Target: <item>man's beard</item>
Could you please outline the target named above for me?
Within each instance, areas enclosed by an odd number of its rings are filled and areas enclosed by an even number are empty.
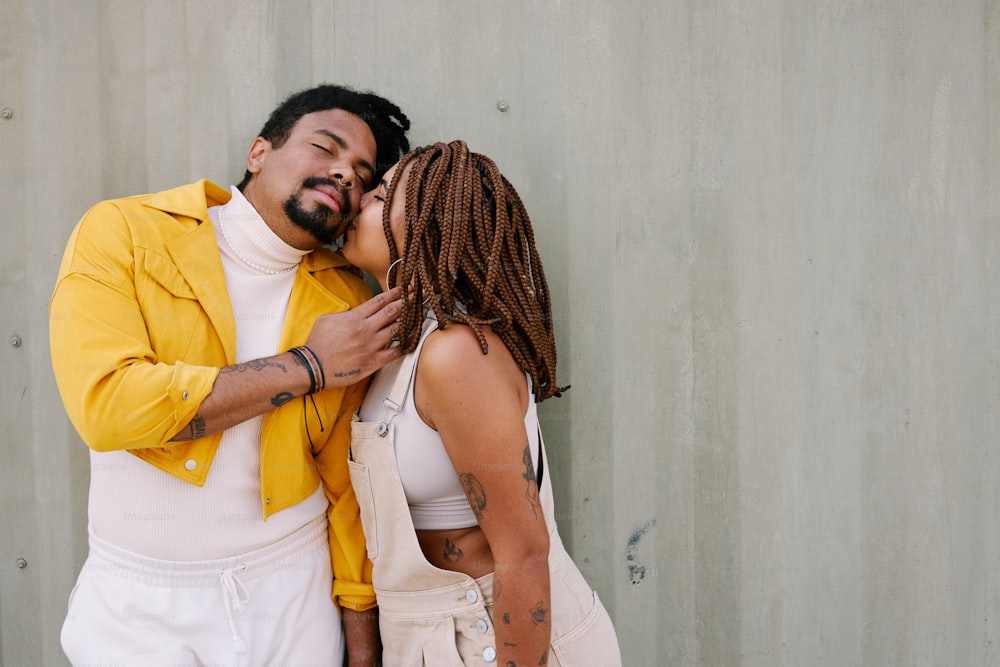
[[[293,224],[313,235],[315,239],[324,245],[329,245],[339,236],[345,225],[352,217],[351,202],[342,186],[335,181],[316,177],[310,177],[304,181],[302,187],[284,201],[283,210]],[[342,197],[342,212],[338,215],[320,204],[312,211],[306,210],[302,205],[301,199],[303,190],[317,186],[326,185],[335,187]]]

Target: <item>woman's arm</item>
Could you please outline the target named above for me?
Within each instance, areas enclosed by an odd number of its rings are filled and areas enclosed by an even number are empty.
[[[454,325],[429,335],[418,363],[414,399],[422,418],[439,432],[494,556],[494,617],[498,665],[534,666],[547,663],[551,632],[548,554],[548,532],[540,504],[524,421],[529,399],[526,379],[499,338],[488,330],[489,354],[484,356],[472,329],[463,325]]]

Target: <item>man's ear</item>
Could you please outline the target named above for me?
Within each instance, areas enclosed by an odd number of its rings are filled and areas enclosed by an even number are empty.
[[[265,158],[267,153],[271,150],[271,142],[261,137],[257,137],[251,146],[247,159],[247,170],[252,174],[256,174],[260,172],[262,163]]]

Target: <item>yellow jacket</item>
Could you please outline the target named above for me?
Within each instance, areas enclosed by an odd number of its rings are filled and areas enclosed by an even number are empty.
[[[124,450],[191,484],[203,486],[222,434],[188,442],[169,442],[188,423],[208,394],[221,368],[235,363],[236,331],[218,247],[206,208],[228,202],[231,193],[206,180],[162,192],[98,203],[80,221],[69,239],[50,305],[50,346],[55,377],[69,418],[86,444],[96,451]],[[330,503],[330,543],[334,574],[334,599],[343,606],[361,611],[376,605],[365,541],[347,466],[351,416],[362,401],[367,382],[345,389],[327,389],[307,401],[295,400],[264,414],[260,447],[262,506],[264,518],[303,500],[322,482]],[[370,290],[341,257],[324,248],[308,254],[298,267],[281,338],[281,351],[304,343],[318,314],[345,311],[369,298]]]

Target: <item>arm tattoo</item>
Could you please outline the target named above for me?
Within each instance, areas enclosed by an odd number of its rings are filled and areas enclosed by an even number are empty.
[[[478,521],[481,521],[483,512],[487,506],[486,494],[479,480],[472,473],[461,473],[460,480],[464,490],[468,498],[472,509]]]
[[[333,374],[336,378],[356,376],[356,375],[360,375],[361,371],[359,369],[344,372],[338,371]]]
[[[526,445],[523,454],[522,459],[525,466],[525,471],[522,476],[527,481],[527,486],[525,494],[535,518],[537,519],[541,518],[541,511],[535,473],[531,458],[530,445]]]
[[[503,581],[494,579],[494,596],[493,594],[494,605],[500,599],[503,589]]]
[[[539,601],[534,609],[531,610],[531,614],[532,620],[535,625],[542,623],[546,620],[548,612],[541,601]]]
[[[200,415],[196,414],[187,425],[187,429],[178,433],[171,438],[169,442],[183,442],[197,439],[205,437],[207,431],[205,421]]]
[[[255,371],[259,372],[268,367],[274,367],[279,369],[283,372],[288,372],[284,364],[264,359],[256,359],[247,362],[227,367],[221,369],[219,373],[244,373],[250,371]]]
[[[503,623],[507,625],[511,624],[510,623],[510,616],[508,612],[504,612],[503,617]]]
[[[446,538],[443,557],[444,556],[445,561],[452,563],[456,562],[462,559],[464,555],[463,551],[453,542],[449,539]]]
[[[294,397],[292,393],[285,391],[287,392],[280,392],[270,399],[273,406],[278,407],[287,403],[293,399]]]
[[[206,429],[206,425],[204,420],[201,416],[196,414],[189,423],[190,437],[193,440],[205,437]]]

